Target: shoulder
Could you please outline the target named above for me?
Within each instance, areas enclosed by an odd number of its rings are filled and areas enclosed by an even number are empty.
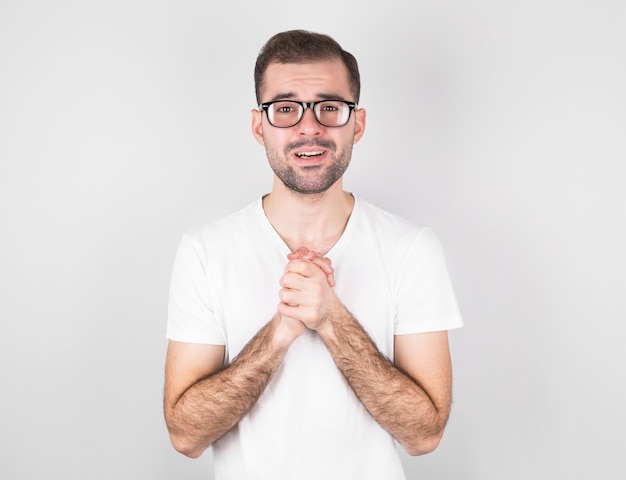
[[[254,247],[253,240],[265,237],[262,233],[263,225],[259,218],[258,207],[258,201],[253,201],[246,206],[231,214],[218,220],[206,223],[184,233],[180,239],[177,251],[177,257],[205,265],[214,264],[223,260],[227,256],[232,260],[231,252],[235,251],[239,254]]]
[[[386,251],[394,254],[402,260],[406,255],[419,254],[427,257],[440,254],[441,250],[441,244],[437,236],[429,226],[422,225],[374,205],[357,197],[355,204],[357,206],[355,227],[358,231],[359,238],[368,237],[373,239]]]
[[[421,227],[414,222],[372,204],[361,198],[357,197],[355,199],[355,205],[357,209],[357,215],[365,222],[379,226],[385,226],[398,231],[418,231]]]
[[[258,228],[259,204],[258,198],[244,207],[222,218],[215,221],[208,222],[184,233],[182,241],[200,246],[212,245],[214,247],[223,242],[231,242],[242,236],[248,236],[253,229]]]
[[[372,232],[391,240],[399,241],[405,239],[410,242],[422,235],[431,235],[432,233],[430,229],[415,222],[376,206],[362,199],[357,197],[355,201],[356,208],[357,222],[359,228],[371,230]]]

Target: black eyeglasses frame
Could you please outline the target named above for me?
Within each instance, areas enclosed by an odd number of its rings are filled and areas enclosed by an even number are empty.
[[[358,109],[358,105],[356,103],[338,99],[326,99],[310,102],[304,102],[293,100],[279,100],[261,103],[259,106],[259,111],[265,111],[269,124],[276,128],[292,128],[300,122],[304,116],[306,109],[309,108],[312,110],[314,117],[319,124],[328,128],[339,128],[345,126],[349,122],[353,110]],[[303,107],[301,115],[297,122],[289,126],[278,126],[273,124],[270,120],[268,110],[271,105],[275,103],[279,103],[281,102],[289,102],[301,105]],[[346,104],[350,110],[345,123],[341,125],[326,125],[320,121],[314,109],[315,105],[326,102],[340,102]]]

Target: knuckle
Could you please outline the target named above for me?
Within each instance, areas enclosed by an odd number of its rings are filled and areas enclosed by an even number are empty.
[[[286,287],[293,283],[294,276],[292,273],[288,272],[281,277],[280,282],[279,282],[282,287]]]

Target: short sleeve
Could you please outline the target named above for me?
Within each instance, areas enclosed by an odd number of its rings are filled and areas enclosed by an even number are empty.
[[[166,335],[169,340],[184,342],[221,345],[225,345],[225,336],[216,319],[210,302],[210,291],[208,283],[206,254],[196,238],[186,234],[181,240],[175,257],[170,284],[167,328]]]
[[[449,276],[443,251],[439,240],[429,228],[421,228],[399,263],[399,271],[397,287],[397,299],[394,326],[394,331],[396,335],[447,330],[462,327],[463,323],[458,307],[452,284]]]

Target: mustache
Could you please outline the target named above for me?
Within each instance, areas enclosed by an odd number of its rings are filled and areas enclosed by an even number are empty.
[[[302,140],[295,142],[290,143],[286,145],[285,150],[287,152],[298,148],[315,146],[323,148],[329,150],[333,150],[337,148],[333,141],[314,139],[309,139],[307,140]]]

